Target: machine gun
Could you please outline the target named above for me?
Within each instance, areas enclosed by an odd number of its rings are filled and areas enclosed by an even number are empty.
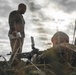
[[[39,53],[39,49],[35,48],[35,44],[34,39],[31,35],[31,44],[32,42],[31,46],[32,50],[31,52],[24,53],[20,53],[17,55],[21,58],[26,58],[30,60],[32,59],[30,58],[32,58],[34,54],[38,54]]]
[[[26,52],[22,53],[17,53],[16,55],[20,58],[26,58],[30,60],[32,59],[30,58],[32,58],[34,54],[38,54],[39,53],[39,49],[35,48],[34,36],[33,38],[31,35],[31,44],[32,42],[31,46],[32,50],[31,52],[27,52],[26,54]],[[10,54],[12,53],[8,54],[6,55],[12,55]]]

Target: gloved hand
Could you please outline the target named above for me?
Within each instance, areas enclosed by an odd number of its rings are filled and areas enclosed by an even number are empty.
[[[13,31],[12,34],[14,37],[17,37],[17,31]]]

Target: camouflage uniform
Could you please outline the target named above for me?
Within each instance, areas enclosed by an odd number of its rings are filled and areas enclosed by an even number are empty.
[[[53,37],[52,36],[53,47],[50,48],[46,50],[44,50],[44,52],[39,55],[36,59],[36,62],[34,63],[41,64],[50,64],[48,65],[52,66],[52,68],[55,74],[58,75],[69,75],[71,72],[76,71],[73,67],[76,67],[76,46],[71,44],[69,44],[69,39],[68,35],[67,35],[63,32],[58,31],[60,32],[55,33]]]
[[[48,49],[41,54],[41,56],[38,56],[36,59],[37,62],[34,63],[41,64],[50,64],[48,65],[52,66],[52,68],[53,72],[57,75],[69,75],[71,73],[76,71],[75,69],[74,71],[74,67],[76,67],[76,46],[71,44],[66,43],[62,43],[58,45],[56,45],[53,47]]]
[[[10,27],[8,35],[10,40],[11,48],[12,48],[13,53],[15,53],[17,51],[18,48],[18,51],[20,53],[22,52],[22,46],[23,46],[24,38],[25,37],[25,33],[24,33],[24,26],[25,26],[25,22],[23,17],[22,14],[19,13],[18,11],[12,11],[9,16],[9,27]],[[20,38],[17,38],[13,36],[13,37],[10,37],[10,35],[12,35],[12,34],[14,31],[20,32],[21,36]],[[14,46],[14,45],[16,45]],[[16,43],[16,44],[15,43]],[[20,47],[20,48],[19,47]]]

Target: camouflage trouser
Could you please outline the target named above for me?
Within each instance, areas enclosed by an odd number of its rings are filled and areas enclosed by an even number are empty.
[[[12,53],[14,54],[17,52],[15,51],[19,51],[17,53],[21,53],[22,52],[22,48],[24,40],[24,38],[17,38],[15,39],[10,39],[10,44],[12,49]],[[18,56],[17,57],[19,60]]]

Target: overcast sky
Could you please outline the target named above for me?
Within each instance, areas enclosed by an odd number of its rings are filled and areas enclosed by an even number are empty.
[[[72,39],[74,31],[75,22],[76,16],[76,0],[0,0],[0,36],[1,46],[0,44],[1,49],[5,49],[3,47],[8,46],[9,44],[8,33],[9,27],[8,21],[9,13],[14,10],[17,10],[17,7],[19,3],[23,3],[27,5],[27,10],[25,14],[23,15],[26,22],[25,27],[25,34],[26,32],[25,43],[24,48],[25,50],[28,46],[29,49],[30,36],[34,36],[35,37],[35,41],[38,48],[42,48],[43,46],[43,49],[48,48],[45,46],[49,46],[49,43],[51,43],[51,39],[50,41],[52,35],[58,30],[60,31],[64,31],[66,33],[70,36],[70,41],[74,40]],[[7,41],[8,42],[7,46],[6,43],[5,46],[2,45],[6,42],[4,41]],[[6,49],[10,49],[8,48],[10,47],[6,48]]]

